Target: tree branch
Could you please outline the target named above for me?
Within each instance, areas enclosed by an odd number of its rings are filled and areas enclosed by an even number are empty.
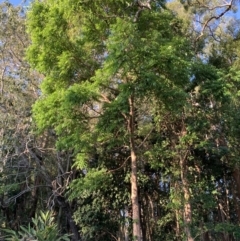
[[[226,9],[218,15],[213,16],[206,20],[204,24],[203,25],[200,35],[197,37],[195,41],[197,42],[204,34],[205,29],[207,28],[209,23],[213,20],[218,20],[223,16],[229,11],[231,10],[233,4],[233,0],[231,0],[230,3],[222,5],[219,5],[215,7],[211,8],[208,7],[209,10],[213,10],[217,8],[226,7]]]

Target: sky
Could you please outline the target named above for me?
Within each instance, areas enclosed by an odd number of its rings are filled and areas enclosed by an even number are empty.
[[[29,2],[29,0],[7,0],[14,5],[18,5],[24,3]],[[4,0],[0,0],[0,4],[2,2],[4,2]]]
[[[10,0],[11,3],[15,5],[17,5],[21,3],[23,1],[21,0]],[[0,0],[0,1],[4,1],[2,0]]]
[[[18,5],[24,2],[30,2],[27,0],[9,0],[12,4],[17,5]],[[233,14],[234,13],[230,13],[232,14],[239,19],[240,19],[240,5],[238,4],[239,11],[238,9],[237,13]],[[0,0],[0,3],[4,1],[5,0]]]

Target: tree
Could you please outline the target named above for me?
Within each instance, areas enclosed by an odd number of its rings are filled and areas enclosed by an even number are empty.
[[[71,206],[61,195],[64,191],[73,174],[69,170],[71,160],[70,153],[57,152],[54,146],[55,138],[53,134],[45,132],[41,135],[37,135],[35,125],[32,121],[31,111],[32,105],[40,95],[40,91],[38,86],[43,76],[31,68],[25,59],[25,49],[30,43],[25,26],[26,15],[24,10],[21,6],[17,7],[12,6],[9,2],[5,2],[0,5],[0,16],[1,20],[0,35],[0,55],[1,69],[0,90],[1,94],[0,98],[0,134],[0,139],[1,147],[0,151],[1,161],[1,184],[0,188],[1,208],[2,212],[1,219],[1,225],[16,230],[22,225],[26,225],[40,210],[44,210],[48,207],[60,210],[58,219],[61,220],[66,212],[67,222],[58,222],[59,228],[62,232],[69,225],[74,234],[75,224],[72,219]]]
[[[24,21],[25,21],[24,13],[21,7],[13,7],[9,2],[5,2],[0,5],[1,9],[0,16],[1,20],[0,35],[0,47],[1,51],[0,55],[1,69],[0,91],[1,95],[0,103],[1,109],[0,121],[1,125],[1,149],[0,154],[2,162],[1,165],[1,207],[6,218],[7,224],[17,227],[20,221],[18,217],[20,211],[17,205],[25,203],[27,199],[23,198],[25,193],[29,193],[30,189],[25,185],[29,180],[29,184],[37,182],[38,176],[33,173],[30,166],[30,155],[25,151],[34,142],[32,133],[31,114],[31,106],[38,97],[38,87],[40,76],[36,72],[31,70],[27,62],[23,60],[25,53],[25,48],[29,42],[25,29]],[[34,203],[36,202],[36,197],[34,190],[30,196],[34,204],[29,206],[30,212],[35,213]],[[18,204],[14,205],[14,201],[19,197]],[[14,212],[9,211],[11,208],[15,210]]]
[[[111,152],[112,159],[121,152],[116,150],[124,148],[127,155],[123,163],[117,164],[122,167],[129,159],[131,164],[131,205],[133,232],[133,239],[140,240],[141,234],[138,177],[139,169],[145,161],[144,154],[151,131],[140,136],[138,132],[159,117],[153,112],[166,109],[176,114],[180,111],[186,100],[184,86],[189,83],[191,54],[188,44],[181,31],[181,23],[171,13],[160,8],[162,2],[151,2],[151,10],[143,8],[140,14],[136,16],[139,6],[120,1],[83,2],[79,3],[64,1],[46,1],[34,3],[28,16],[28,30],[31,37],[32,43],[28,51],[28,58],[32,65],[46,76],[42,84],[43,97],[34,105],[34,115],[40,129],[53,128],[58,136],[58,148],[72,150],[77,157],[75,165],[80,169],[84,177],[77,180],[72,184],[73,197],[78,197],[78,191],[88,188],[96,190],[113,175],[107,167],[105,152]],[[146,103],[151,110],[141,109],[141,103]],[[174,103],[174,98],[178,98],[178,104]],[[96,162],[94,168],[91,162]]]
[[[160,240],[238,240],[239,209],[237,204],[239,195],[238,130],[238,50],[238,31],[234,30],[227,24],[209,25],[213,19],[218,20],[230,9],[232,3],[223,6],[217,1],[190,1],[190,9],[195,12],[187,12],[190,20],[194,16],[200,16],[204,28],[194,28],[191,20],[187,23],[183,10],[179,16],[184,20],[179,20],[174,13],[167,9],[162,1],[84,1],[68,0],[60,1],[46,0],[41,2],[37,1],[33,3],[28,13],[27,23],[31,44],[27,52],[27,57],[32,66],[45,75],[41,87],[41,96],[33,108],[34,118],[41,133],[50,133],[58,149],[69,161],[66,166],[62,158],[60,164],[65,165],[68,173],[75,173],[62,180],[64,187],[56,179],[54,191],[61,194],[53,199],[66,204],[66,196],[70,201],[68,210],[75,211],[74,216],[83,240]],[[74,158],[73,170],[68,169]],[[65,177],[66,172],[62,171],[58,176]],[[69,191],[65,191],[70,182]],[[52,184],[51,177],[47,183]]]

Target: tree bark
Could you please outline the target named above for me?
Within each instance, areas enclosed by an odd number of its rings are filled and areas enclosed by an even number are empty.
[[[72,233],[71,241],[77,241],[81,240],[81,238],[79,234],[77,226],[73,219],[73,215],[72,210],[69,204],[64,197],[60,197],[60,195],[57,199],[59,207],[61,207],[67,219],[70,229]]]
[[[192,210],[190,202],[190,197],[189,186],[187,178],[186,167],[186,158],[187,154],[186,152],[185,157],[181,157],[180,163],[181,171],[181,179],[183,187],[184,201],[183,216],[185,233],[187,238],[185,239],[188,241],[194,241],[193,237],[192,236],[190,226],[192,222]]]
[[[35,216],[38,204],[39,190],[39,188],[37,186],[39,185],[40,179],[39,175],[37,174],[35,178],[35,186],[32,191],[31,193],[32,195],[32,204],[30,214],[29,216],[32,218],[36,217]]]
[[[134,240],[139,241],[141,240],[141,235],[140,218],[140,214],[139,199],[138,194],[137,173],[137,159],[135,143],[134,136],[135,128],[134,126],[135,120],[134,99],[133,94],[129,99],[129,107],[130,107],[129,111],[128,126],[128,130],[130,137],[129,142],[130,140],[131,158],[131,191],[132,211],[133,231],[133,236]]]
[[[240,197],[240,169],[237,167],[235,167],[233,171],[234,186],[233,189],[233,199],[235,204],[237,216],[238,218],[238,223],[240,223],[240,208],[238,204],[238,201]]]

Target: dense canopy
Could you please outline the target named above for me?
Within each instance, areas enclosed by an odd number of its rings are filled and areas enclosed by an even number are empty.
[[[239,85],[240,76],[239,65],[239,23],[232,13],[237,7],[235,2],[199,0],[182,1],[134,0],[34,0],[28,7],[14,6],[7,2],[1,3],[0,50],[1,73],[0,80],[0,154],[2,162],[0,175],[1,233],[5,240],[17,240],[128,241],[175,241],[240,241],[240,195],[239,122],[240,118]]]

